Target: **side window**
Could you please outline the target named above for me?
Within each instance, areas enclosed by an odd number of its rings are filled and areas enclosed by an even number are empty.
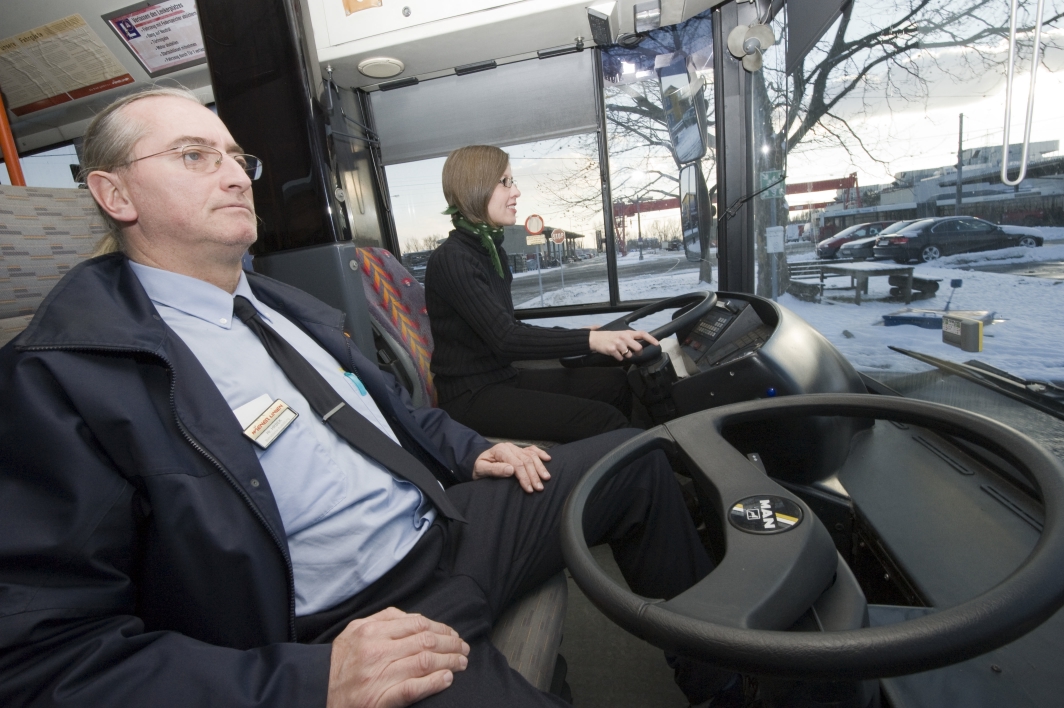
[[[861,238],[869,234],[869,230],[862,228],[854,232],[853,236],[856,240],[856,238]]]
[[[690,261],[684,256],[680,203],[680,165],[696,165],[709,187],[715,183],[714,124],[713,30],[711,15],[707,12],[679,24],[650,31],[635,47],[611,46],[602,51],[603,85],[619,297],[621,301],[677,295],[701,288],[700,281],[711,282],[716,265],[716,245],[713,233],[703,235],[702,261]]]
[[[21,155],[20,162],[27,186],[58,188],[76,188],[78,184],[73,177],[80,167],[74,144],[69,143],[64,145],[49,148]],[[0,184],[10,185],[11,181],[4,162],[0,159]]]
[[[932,232],[938,234],[950,234],[956,232],[958,222],[954,221],[947,221],[937,225],[932,228]]]
[[[517,199],[519,214],[517,225],[504,227],[504,247],[513,276],[512,297],[516,309],[603,302],[609,300],[608,285],[602,239],[601,183],[595,178],[580,189],[572,185],[561,195],[556,188],[580,169],[597,178],[598,164],[593,146],[597,144],[595,135],[577,135],[505,147],[513,174],[522,195]],[[393,216],[404,264],[421,281],[429,255],[453,229],[450,217],[440,214],[446,206],[441,185],[444,157],[386,166],[393,210]],[[530,238],[523,220],[534,213],[543,220],[543,235]],[[566,200],[580,199],[583,210],[576,215]],[[553,233],[559,234],[558,243],[550,238]]]

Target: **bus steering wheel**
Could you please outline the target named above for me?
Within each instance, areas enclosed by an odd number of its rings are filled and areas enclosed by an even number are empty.
[[[717,299],[716,294],[706,291],[697,291],[683,295],[662,299],[645,306],[600,327],[603,331],[632,330],[631,323],[650,315],[665,310],[677,308],[688,308],[672,320],[648,333],[659,341],[694,324],[715,305]],[[618,366],[630,364],[640,365],[655,360],[661,353],[661,347],[656,345],[644,345],[641,351],[630,358],[620,361],[604,354],[594,353],[563,358],[559,361],[568,368],[577,368],[589,366]]]
[[[1064,561],[1064,465],[1022,433],[984,417],[955,408],[902,398],[854,394],[820,394],[761,400],[720,407],[685,416],[638,435],[605,456],[587,472],[568,497],[562,519],[562,551],[573,578],[595,605],[621,627],[665,650],[744,673],[814,680],[872,679],[921,672],[966,660],[1011,642],[1042,623],[1064,604],[1064,584],[1059,577]],[[839,557],[825,526],[802,501],[764,474],[720,435],[725,426],[754,421],[807,415],[871,417],[930,427],[981,446],[1010,462],[1038,483],[1045,507],[1044,531],[1029,557],[1007,578],[983,594],[957,606],[893,625],[833,632],[783,632],[831,585]],[[700,582],[668,601],[643,598],[616,584],[599,568],[588,550],[582,523],[587,498],[620,467],[655,448],[678,454],[687,462],[697,484],[716,505],[727,551],[720,565]],[[787,510],[774,519],[787,530],[743,529],[744,519],[759,518],[753,510],[767,504]]]

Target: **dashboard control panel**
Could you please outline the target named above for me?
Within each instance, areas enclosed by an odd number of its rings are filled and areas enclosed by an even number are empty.
[[[688,334],[681,344],[681,350],[701,372],[752,354],[767,341],[772,332],[772,328],[764,324],[749,303],[739,299],[721,299]]]

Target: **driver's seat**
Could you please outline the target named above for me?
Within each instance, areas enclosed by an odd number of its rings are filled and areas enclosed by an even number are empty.
[[[433,346],[423,287],[390,252],[382,248],[360,247],[356,252],[379,361],[393,373],[410,393],[415,406],[436,405],[436,393],[429,367]],[[564,574],[560,573],[510,607],[494,624],[491,641],[506,657],[510,666],[540,690],[560,693],[564,684],[564,664],[558,655],[567,603],[568,588]]]

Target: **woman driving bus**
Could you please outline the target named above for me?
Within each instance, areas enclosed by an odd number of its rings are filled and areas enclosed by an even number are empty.
[[[440,406],[456,420],[485,435],[569,442],[630,425],[632,397],[623,368],[546,369],[513,367],[513,361],[552,359],[598,352],[622,361],[643,349],[641,341],[657,345],[656,340],[644,331],[609,331],[532,326],[516,320],[510,289],[513,278],[503,246],[503,227],[516,223],[516,205],[520,192],[510,170],[508,154],[497,147],[479,145],[460,148],[449,155],[443,168],[442,185],[454,229],[429,259],[425,278],[426,300],[435,347],[431,363]]]

